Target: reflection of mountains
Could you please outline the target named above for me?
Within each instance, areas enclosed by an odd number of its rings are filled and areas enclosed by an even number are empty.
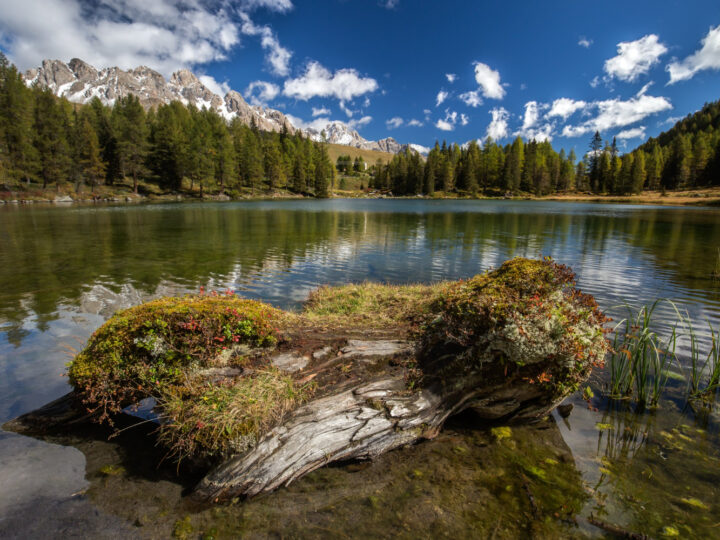
[[[195,290],[201,285],[246,287],[248,294],[280,303],[297,303],[316,284],[374,279],[388,281],[430,281],[468,276],[514,255],[538,256],[546,253],[611,283],[612,273],[620,273],[630,265],[641,264],[636,248],[666,271],[669,278],[685,287],[707,288],[709,284],[702,279],[714,269],[714,257],[708,257],[708,250],[720,245],[720,223],[715,213],[695,210],[646,209],[613,213],[594,211],[588,215],[570,213],[572,206],[551,207],[552,213],[538,213],[550,207],[529,205],[465,207],[479,211],[439,211],[444,207],[428,205],[411,214],[416,207],[399,200],[390,208],[398,213],[339,211],[333,209],[310,211],[274,206],[265,209],[252,205],[183,205],[125,208],[22,208],[0,212],[3,241],[0,247],[0,321],[5,329],[17,328],[33,313],[40,328],[53,319],[60,303],[86,304],[95,287],[102,286],[119,295],[122,285],[137,290],[117,305],[139,302],[143,296],[155,295],[164,283],[174,291]]]

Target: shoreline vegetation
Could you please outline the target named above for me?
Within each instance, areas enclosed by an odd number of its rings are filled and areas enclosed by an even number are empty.
[[[163,191],[155,185],[141,182],[137,193],[133,191],[132,180],[109,186],[96,186],[94,190],[84,189],[78,191],[70,184],[43,189],[40,185],[21,186],[17,189],[0,191],[0,205],[20,205],[36,203],[130,203],[171,202],[288,199],[298,200],[315,198],[284,189],[263,190],[239,189],[230,194],[207,190],[201,193],[197,188],[191,189],[189,185],[178,191]],[[436,192],[432,195],[395,195],[390,192],[371,189],[331,189],[329,198],[364,199],[417,199],[440,200],[506,200],[549,201],[579,203],[631,204],[669,206],[720,206],[720,187],[667,191],[645,191],[639,194],[620,195],[596,193],[584,191],[565,191],[542,196],[522,192],[514,194],[490,191],[472,196],[472,194]]]

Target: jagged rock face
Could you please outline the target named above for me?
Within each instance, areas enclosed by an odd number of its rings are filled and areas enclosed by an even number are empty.
[[[98,69],[80,59],[75,58],[67,63],[57,60],[44,60],[39,68],[28,70],[24,75],[27,85],[37,84],[50,89],[57,95],[77,103],[87,103],[97,96],[105,105],[111,105],[119,98],[132,94],[137,96],[144,108],[149,109],[174,101],[214,110],[229,121],[236,117],[242,122],[249,125],[255,122],[259,129],[267,131],[281,131],[285,129],[292,134],[300,132],[318,142],[326,140],[330,143],[390,153],[398,153],[409,147],[415,150],[415,145],[403,145],[390,137],[376,141],[369,141],[342,121],[331,121],[322,129],[309,128],[304,131],[295,127],[283,113],[277,110],[248,104],[239,92],[232,90],[222,97],[212,92],[190,70],[184,69],[174,72],[168,81],[159,73],[145,66],[126,71],[116,67]],[[321,134],[325,130],[325,139]]]
[[[232,120],[235,116],[248,125],[254,120],[260,129],[268,131],[281,131],[285,126],[291,134],[297,132],[285,115],[278,111],[250,106],[238,92],[230,91],[224,99],[211,91],[191,72],[185,69],[177,71],[167,80],[159,73],[145,66],[126,71],[116,67],[99,70],[76,57],[67,63],[57,60],[44,60],[40,68],[28,70],[24,75],[27,85],[37,84],[50,89],[57,95],[65,97],[72,102],[87,103],[97,96],[103,104],[111,105],[119,98],[132,94],[137,96],[144,108],[148,109],[175,101],[215,110],[227,120]]]

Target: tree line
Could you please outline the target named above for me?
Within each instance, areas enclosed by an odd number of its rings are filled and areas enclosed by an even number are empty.
[[[541,195],[574,190],[598,193],[619,194],[639,193],[645,190],[688,189],[720,185],[720,101],[704,105],[700,111],[690,115],[656,138],[652,138],[634,150],[621,155],[615,139],[605,142],[598,131],[592,136],[587,152],[579,162],[574,152],[555,151],[549,142],[524,141],[518,136],[512,143],[502,146],[489,137],[481,145],[475,140],[464,146],[435,143],[426,160],[409,148],[393,158],[386,166],[379,162],[374,167],[376,172],[370,187],[403,195],[419,194],[432,195],[435,191],[464,193],[474,195],[481,191],[524,192]]]
[[[461,192],[477,195],[480,191],[499,190],[510,192],[526,191],[541,195],[558,191],[574,189],[578,184],[577,177],[585,175],[583,162],[575,166],[576,156],[573,150],[567,156],[564,150],[556,152],[549,142],[523,141],[519,136],[510,144],[503,147],[488,137],[481,146],[474,140],[464,147],[436,142],[425,160],[417,153],[408,148],[394,157],[386,166],[379,162],[375,166],[376,173],[371,184],[372,188],[391,191],[398,195],[419,194],[432,195],[436,192]]]
[[[248,126],[235,118],[229,123],[215,111],[174,102],[146,111],[136,96],[131,95],[117,99],[111,107],[103,105],[98,98],[83,106],[55,96],[51,90],[37,86],[27,87],[19,71],[0,52],[0,182],[8,189],[21,184],[40,183],[43,188],[71,183],[78,188],[84,184],[92,189],[101,184],[111,186],[130,178],[136,193],[141,182],[154,184],[165,190],[180,191],[188,181],[191,190],[229,192],[249,187],[251,191],[284,188],[296,193],[319,197],[327,197],[335,176],[335,169],[324,145],[299,135],[290,135],[286,128],[281,133],[260,131],[255,124]]]

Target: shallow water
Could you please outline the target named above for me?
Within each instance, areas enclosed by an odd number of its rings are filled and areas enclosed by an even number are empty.
[[[514,256],[551,256],[575,269],[580,288],[595,295],[603,309],[622,317],[621,302],[637,304],[668,296],[688,309],[706,343],[705,318],[716,326],[720,320],[720,285],[711,279],[720,246],[720,214],[714,209],[501,201],[334,200],[122,206],[0,208],[0,423],[65,394],[64,365],[91,333],[116,310],[153,297],[207,289],[231,289],[285,308],[296,308],[315,286],[371,280],[400,283],[466,278]],[[602,372],[593,378],[596,396],[590,408],[576,395],[571,418],[539,428],[516,428],[511,439],[496,440],[488,431],[472,429],[472,419],[455,422],[436,440],[393,453],[366,468],[355,466],[326,468],[267,498],[213,510],[186,508],[173,467],[137,470],[130,456],[138,442],[73,437],[48,443],[0,432],[0,483],[11,487],[0,494],[0,536],[63,536],[93,532],[114,536],[166,536],[171,533],[262,536],[437,536],[443,533],[462,536],[596,536],[604,533],[587,520],[591,517],[655,537],[676,530],[681,537],[720,536],[718,513],[719,450],[715,412],[695,414],[678,398],[665,401],[660,411],[634,414],[601,399]],[[48,509],[42,519],[23,519],[40,508]],[[670,305],[663,305],[660,316],[670,318]]]

